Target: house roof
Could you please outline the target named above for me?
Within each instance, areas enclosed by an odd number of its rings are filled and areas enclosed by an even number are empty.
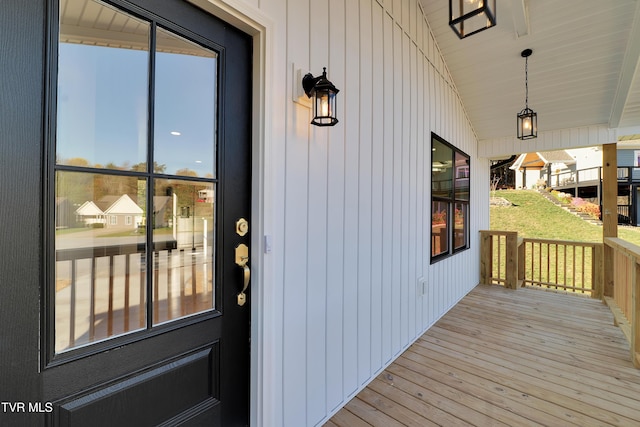
[[[118,214],[122,214],[141,215],[143,211],[126,193],[120,197],[103,212],[106,214],[114,215]]]
[[[618,136],[640,133],[640,0],[603,1],[599,0],[496,0],[497,26],[460,40],[449,26],[448,1],[420,0],[438,47],[446,62],[442,72],[445,79],[450,75],[459,93],[469,118],[479,139],[488,140],[516,136],[516,114],[525,107],[525,61],[520,52],[529,47],[534,52],[528,59],[529,105],[538,115],[538,128],[540,132],[588,126],[604,125],[617,130]]]
[[[85,201],[76,211],[76,215],[87,216],[91,216],[102,215],[105,213],[92,201]]]
[[[509,169],[518,170],[525,168],[530,169],[540,169],[552,163],[563,163],[567,165],[576,163],[575,159],[564,150],[552,150],[554,151],[527,153],[522,153]]]

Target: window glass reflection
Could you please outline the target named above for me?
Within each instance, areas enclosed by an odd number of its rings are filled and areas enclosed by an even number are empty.
[[[56,176],[55,213],[55,250],[56,255],[55,274],[56,352],[145,327],[146,312],[144,306],[146,298],[145,273],[145,241],[146,181],[139,178],[77,172],[57,171]]]
[[[155,179],[153,241],[157,249],[154,255],[153,290],[154,320],[155,324],[213,309],[215,300],[213,289],[214,207],[214,184],[179,180]]]
[[[57,123],[56,160],[58,164],[112,169],[135,170],[146,160],[148,110],[147,105],[149,47],[149,24],[97,2],[80,0],[68,0],[61,10],[61,27],[58,62]]]
[[[464,203],[455,203],[454,222],[454,249],[464,248],[467,244],[468,204]]]
[[[447,202],[433,201],[432,204],[432,222],[431,245],[431,255],[434,256],[448,252],[448,209],[449,205]]]
[[[158,163],[166,167],[166,173],[186,176],[215,177],[214,157],[216,122],[216,78],[217,57],[216,53],[179,37],[159,28],[157,32],[156,74],[155,85],[154,157]]]
[[[432,143],[432,197],[446,197],[448,198],[453,196],[453,150],[446,145],[434,139]]]

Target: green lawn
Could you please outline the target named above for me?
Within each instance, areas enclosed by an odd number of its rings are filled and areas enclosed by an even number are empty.
[[[516,205],[507,207],[490,207],[490,230],[517,231],[520,237],[539,238],[579,241],[602,242],[602,226],[593,225],[566,211],[549,201],[536,191],[530,190],[499,190],[490,196],[501,197]],[[620,238],[640,246],[640,227],[619,227],[618,232]]]

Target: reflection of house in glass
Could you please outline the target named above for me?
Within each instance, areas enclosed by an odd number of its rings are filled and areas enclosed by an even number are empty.
[[[208,189],[198,190],[198,201],[200,202],[213,203],[214,201],[214,190],[211,188]]]
[[[136,228],[141,224],[143,215],[143,209],[134,202],[127,194],[120,196],[105,196],[95,203],[92,201],[87,201],[80,206],[76,211],[76,217],[78,222],[82,222],[86,227],[109,228],[115,227],[128,228]]]
[[[104,227],[105,220],[104,213],[94,202],[90,201],[85,201],[76,211],[76,219],[78,223],[84,223],[85,226],[89,227]],[[95,224],[103,224],[99,226],[96,226]]]
[[[121,196],[105,196],[97,202],[89,201],[84,202],[75,212],[77,222],[87,227],[100,228],[111,228],[115,227],[128,228],[136,228],[143,225],[143,209],[129,196],[125,194]],[[172,199],[168,196],[156,196],[153,198],[154,208],[154,228],[170,227],[171,210],[169,201]]]

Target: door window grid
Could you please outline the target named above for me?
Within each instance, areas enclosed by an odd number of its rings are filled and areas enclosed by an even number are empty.
[[[215,145],[217,56],[214,52],[94,0],[93,5],[102,9],[102,16],[116,16],[129,28],[136,28],[128,41],[119,35],[98,46],[85,45],[74,34],[60,33],[55,181],[56,249],[54,302],[55,308],[55,353],[216,308],[213,278],[214,233]],[[190,75],[182,83],[163,79],[157,75],[177,73]],[[150,85],[134,77],[152,75],[156,91],[152,98],[146,91]],[[147,115],[156,123],[154,141],[148,141]],[[175,91],[186,91],[188,83],[201,89],[177,100]],[[148,45],[156,45],[156,61],[149,61]],[[170,105],[169,109],[148,104],[149,98]],[[65,10],[69,11],[83,2],[68,0]],[[61,28],[69,29],[65,14],[61,10]],[[127,73],[120,73],[118,63],[126,64]],[[191,213],[185,219],[178,213],[186,211]],[[145,92],[143,96],[135,88],[142,86]],[[201,194],[212,195],[203,200]],[[148,73],[150,63],[154,72]]]

